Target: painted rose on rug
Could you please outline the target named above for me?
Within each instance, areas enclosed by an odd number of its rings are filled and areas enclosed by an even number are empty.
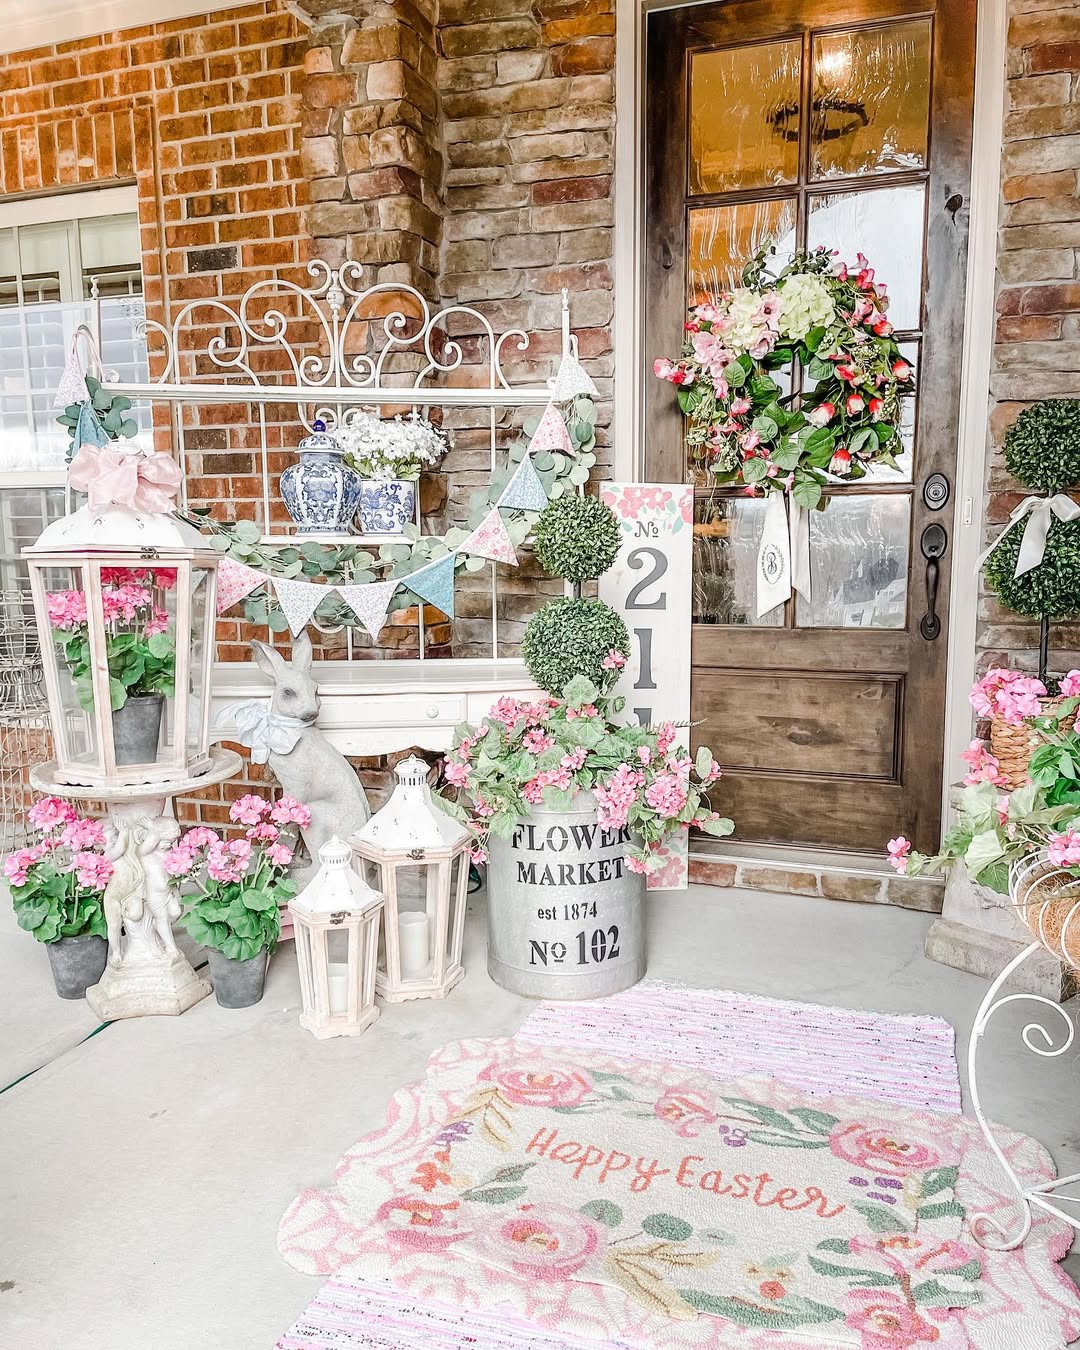
[[[614,1061],[584,1050],[561,1055],[512,1041],[493,1041],[482,1058],[448,1055],[445,1070],[433,1069],[415,1101],[410,1129],[397,1142],[353,1160],[341,1175],[340,1188],[362,1238],[352,1269],[408,1285],[413,1277],[464,1288],[489,1286],[524,1310],[555,1299],[566,1321],[544,1317],[551,1327],[578,1328],[575,1310],[589,1307],[605,1337],[647,1334],[667,1347],[709,1346],[711,1324],[774,1332],[813,1328],[821,1344],[876,1350],[919,1345],[911,1336],[934,1330],[942,1311],[977,1301],[981,1267],[959,1243],[963,1211],[952,1192],[960,1153],[949,1118],[847,1100],[812,1099],[769,1079],[720,1081],[686,1068]],[[692,1342],[671,1338],[676,1325],[700,1329]]]

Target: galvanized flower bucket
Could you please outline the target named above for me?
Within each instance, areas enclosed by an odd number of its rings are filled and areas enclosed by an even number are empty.
[[[488,972],[497,983],[512,992],[536,998],[582,1000],[614,994],[642,980],[646,969],[643,914],[644,878],[626,868],[625,853],[632,840],[628,830],[600,829],[592,795],[581,793],[570,811],[555,812],[536,806],[508,840],[490,836],[488,875]]]

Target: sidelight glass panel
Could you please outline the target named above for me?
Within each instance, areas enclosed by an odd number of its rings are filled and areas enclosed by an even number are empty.
[[[691,59],[689,113],[689,181],[691,194],[707,194],[792,183],[797,180],[799,157],[801,40],[788,40],[694,53]]]
[[[911,330],[921,327],[925,186],[918,184],[872,190],[823,194],[811,198],[807,231],[809,247],[824,246],[837,252],[851,266],[861,251],[874,265],[877,283],[886,285],[889,297],[888,316],[897,330]]]
[[[760,247],[771,244],[777,245],[776,262],[781,263],[791,256],[794,246],[797,206],[796,199],[788,198],[713,207],[691,209],[688,214],[688,247],[689,255],[688,304],[695,305],[716,297],[719,293],[740,285],[742,268]]]
[[[811,602],[799,595],[796,610],[797,626],[843,628],[901,628],[905,627],[911,500],[908,494],[832,495],[824,511],[810,511]]]
[[[815,36],[813,49],[811,140],[811,177],[817,179],[919,169],[926,165],[930,75],[931,27],[929,18],[877,27]]]
[[[764,521],[765,504],[763,500],[743,497],[719,497],[696,502],[694,540],[693,615],[694,623],[783,626],[785,608],[778,606],[760,619],[755,618],[757,557]]]

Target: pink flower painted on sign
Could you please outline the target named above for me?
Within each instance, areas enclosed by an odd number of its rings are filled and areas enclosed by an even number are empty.
[[[944,1154],[937,1138],[920,1137],[907,1126],[901,1134],[889,1123],[841,1123],[831,1133],[829,1143],[833,1155],[851,1162],[855,1166],[902,1177],[912,1173],[923,1172],[946,1163],[954,1163],[956,1159]]]
[[[454,1222],[453,1212],[459,1209],[459,1202],[440,1205],[421,1197],[400,1196],[387,1201],[374,1212],[374,1221],[383,1224],[387,1239],[396,1247],[430,1252],[443,1250],[466,1235],[469,1230]]]
[[[481,1077],[496,1084],[506,1099],[516,1104],[538,1107],[565,1107],[578,1105],[593,1089],[592,1081],[584,1071],[569,1072],[553,1066],[541,1065],[534,1069],[510,1069],[482,1074]]]
[[[707,1126],[716,1122],[718,1118],[704,1094],[692,1088],[671,1088],[655,1103],[654,1110],[657,1117],[672,1128],[675,1133],[682,1137],[695,1137]]]
[[[498,1220],[478,1236],[481,1244],[493,1261],[499,1264],[508,1263],[516,1273],[544,1281],[562,1281],[581,1269],[600,1246],[602,1232],[599,1225],[572,1210],[550,1205],[534,1206]]]
[[[847,1296],[849,1304],[855,1305],[845,1318],[845,1326],[858,1331],[862,1336],[862,1350],[908,1350],[921,1344],[928,1345],[939,1340],[940,1330],[924,1318],[897,1294],[879,1289],[851,1290]]]

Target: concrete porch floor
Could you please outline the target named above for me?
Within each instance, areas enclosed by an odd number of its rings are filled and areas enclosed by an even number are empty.
[[[298,990],[290,943],[272,965],[266,998],[253,1009],[229,1012],[208,999],[180,1018],[117,1022],[85,1041],[96,1025],[86,1005],[55,999],[44,951],[16,929],[5,897],[0,925],[0,1088],[41,1062],[44,1066],[0,1096],[0,1346],[41,1350],[268,1350],[314,1294],[318,1283],[294,1272],[275,1252],[279,1216],[303,1186],[330,1183],[336,1159],[352,1140],[381,1123],[386,1099],[396,1087],[419,1076],[430,1050],[453,1038],[512,1034],[532,1005],[496,987],[485,974],[482,898],[472,899],[466,933],[466,979],[447,1001],[391,1007],[365,1036],[319,1043],[297,1026]],[[702,987],[722,987],[840,1006],[938,1014],[956,1026],[962,1067],[968,1026],[986,986],[982,980],[927,962],[921,952],[930,916],[891,908],[754,892],[696,887],[649,901],[650,976]],[[1035,1135],[1054,1153],[1060,1172],[1080,1170],[1078,1055],[1045,1064],[1023,1050],[1018,1035],[1032,1008],[1014,1004],[998,1016],[983,1046],[983,1094],[995,1118]],[[1065,1267],[1080,1280],[1080,1253]]]

